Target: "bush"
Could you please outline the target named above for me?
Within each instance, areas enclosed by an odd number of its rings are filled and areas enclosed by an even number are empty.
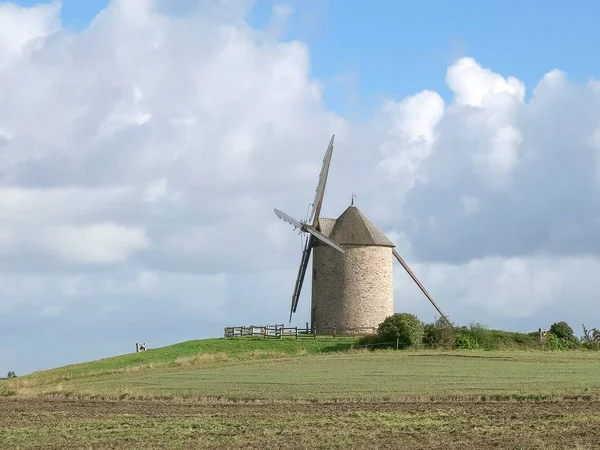
[[[396,313],[388,317],[379,325],[377,332],[379,342],[386,342],[395,343],[398,338],[399,348],[407,348],[422,343],[425,331],[423,324],[416,315],[407,313]]]
[[[562,322],[557,322],[551,325],[549,332],[558,338],[566,341],[571,340],[575,337],[574,334],[573,329],[569,326],[567,322],[561,321]]]
[[[581,345],[585,348],[591,350],[600,350],[600,330],[593,328],[588,330],[584,325],[582,325],[583,331],[583,335],[581,339]]]
[[[549,349],[551,350],[558,351],[566,350],[567,348],[565,345],[565,341],[552,333],[548,333],[546,337],[546,341]]]
[[[480,348],[478,344],[472,337],[467,334],[460,334],[456,336],[455,343],[456,348],[461,349],[478,349]]]
[[[475,348],[480,348],[488,350],[494,350],[499,348],[498,336],[494,336],[494,333],[488,329],[487,325],[479,322],[472,322],[469,326],[468,330],[468,334],[471,340],[474,341]]]
[[[454,327],[448,324],[444,319],[440,317],[436,321],[435,323],[431,323],[424,325],[424,331],[423,344],[433,348],[440,347],[450,349],[454,348],[455,344],[455,336]]]
[[[373,349],[375,345],[379,342],[379,337],[375,334],[370,334],[368,335],[363,336],[357,341],[358,347],[372,348]]]
[[[450,325],[444,319],[439,319],[436,328],[436,333],[437,345],[443,348],[450,349],[454,348],[455,340],[455,331],[454,326]]]
[[[436,332],[436,327],[434,323],[429,323],[424,325],[424,333],[422,342],[425,346],[430,347],[435,347],[437,343]]]
[[[519,349],[540,348],[539,338],[537,332],[528,333],[510,332],[499,330],[490,329],[484,324],[475,322],[466,327],[456,328],[455,331],[456,336],[454,342],[456,348],[465,349],[482,349],[487,350],[510,349]]]
[[[572,328],[564,321],[558,322],[551,325],[547,337],[548,346],[552,350],[562,350],[575,348],[579,346],[579,340],[575,336]]]

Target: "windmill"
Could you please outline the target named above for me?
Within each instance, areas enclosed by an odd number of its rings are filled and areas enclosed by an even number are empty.
[[[400,263],[442,317],[450,324],[448,319],[397,251],[394,244],[354,205],[354,194],[350,206],[336,219],[320,217],[335,136],[333,134],[324,157],[314,200],[307,221],[299,221],[277,209],[274,210],[277,216],[308,235],[303,250],[291,302],[290,321],[297,308],[303,283],[312,252],[313,257],[311,315],[311,329],[323,329],[335,328],[342,329],[376,327],[388,316],[393,314],[392,255]]]
[[[333,144],[335,137],[334,133],[331,138],[324,158],[312,207],[307,222],[300,222],[279,210],[275,208],[274,211],[279,218],[291,224],[302,231],[310,233],[310,236],[306,239],[302,255],[297,278],[292,298],[292,302],[290,312],[290,322],[293,315],[296,311],[303,282],[313,246],[315,242],[315,238],[324,242],[343,254],[345,250],[317,230],[318,223],[324,195],[329,168],[333,150]]]

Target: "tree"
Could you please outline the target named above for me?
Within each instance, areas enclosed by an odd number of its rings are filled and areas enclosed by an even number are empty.
[[[399,348],[407,348],[421,343],[424,335],[424,325],[416,315],[408,313],[397,313],[387,317],[379,326],[377,332],[379,342],[395,342],[398,338]]]
[[[575,336],[572,328],[564,321],[560,321],[552,324],[549,330],[549,334],[556,338],[557,342],[553,342],[555,340],[549,339],[552,348],[560,349],[561,348],[572,348],[576,347],[579,343],[578,339]]]
[[[574,338],[574,334],[573,329],[569,326],[567,322],[561,321],[562,322],[557,322],[551,325],[549,332],[555,336],[560,339],[567,340],[571,340]]]

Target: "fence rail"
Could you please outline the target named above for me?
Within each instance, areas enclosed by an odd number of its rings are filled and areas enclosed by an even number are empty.
[[[283,324],[277,324],[273,325],[265,325],[233,326],[224,328],[224,338],[231,338],[258,337],[283,339],[286,336],[293,336],[297,339],[305,337],[309,337],[316,338],[317,335],[322,336],[357,336],[373,334],[377,331],[375,327],[364,327],[344,328],[338,327],[324,328],[317,330],[316,328],[310,329],[307,324],[306,328],[292,327],[287,327]]]

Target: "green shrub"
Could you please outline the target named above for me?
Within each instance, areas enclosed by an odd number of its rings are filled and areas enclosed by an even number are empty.
[[[549,332],[558,338],[566,341],[570,340],[575,337],[573,329],[569,326],[567,322],[561,321],[562,322],[557,322],[551,325]]]
[[[488,350],[493,350],[499,348],[498,340],[498,336],[494,336],[494,332],[489,330],[485,324],[478,322],[472,322],[469,326],[468,330],[468,334],[470,338],[474,343],[476,347]]]
[[[456,348],[461,349],[467,349],[471,350],[480,348],[477,342],[470,335],[465,333],[466,334],[458,334],[455,339],[455,344]]]
[[[379,342],[379,337],[375,334],[371,334],[363,336],[357,341],[358,347],[364,347],[371,348]]]
[[[436,334],[436,327],[434,323],[429,323],[424,325],[424,333],[422,342],[425,346],[430,347],[435,347],[437,343]]]
[[[552,324],[547,335],[547,341],[548,345],[551,350],[562,350],[575,348],[579,346],[579,340],[575,336],[572,328],[564,321],[563,321]]]
[[[454,327],[448,324],[444,319],[440,317],[436,321],[435,323],[431,323],[424,325],[424,331],[423,344],[429,347],[434,348],[440,347],[450,349],[455,347],[455,334]]]
[[[540,348],[541,346],[537,332],[528,333],[512,332],[490,329],[484,324],[476,322],[470,324],[469,327],[463,327],[455,329],[456,336],[454,342],[456,348],[467,349],[481,349],[488,350],[511,349],[519,349]]]
[[[552,333],[549,332],[546,336],[546,341],[549,349],[555,351],[560,351],[568,349],[565,345],[565,341]]]
[[[408,313],[397,313],[387,317],[379,326],[377,332],[379,342],[388,342],[395,344],[398,339],[399,348],[407,348],[416,345],[421,344],[423,340],[425,330],[423,325],[416,315]]]
[[[600,330],[593,328],[588,330],[583,323],[582,325],[583,331],[583,335],[580,340],[583,348],[590,350],[600,350]]]
[[[437,345],[443,348],[450,349],[454,348],[455,342],[455,328],[443,320],[443,323],[439,323],[437,326],[436,333]]]

